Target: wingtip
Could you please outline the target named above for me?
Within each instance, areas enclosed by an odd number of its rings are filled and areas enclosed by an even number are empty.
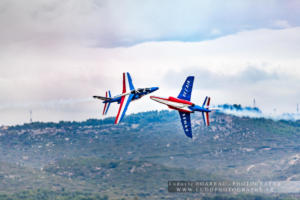
[[[151,101],[152,100],[156,100],[158,98],[155,96],[150,96]]]

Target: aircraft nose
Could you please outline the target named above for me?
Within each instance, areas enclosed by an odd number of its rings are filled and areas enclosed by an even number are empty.
[[[152,92],[153,92],[159,89],[159,87],[153,87],[151,88]]]

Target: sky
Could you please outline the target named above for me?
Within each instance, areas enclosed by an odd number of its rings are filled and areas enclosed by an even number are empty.
[[[208,0],[189,0],[185,1],[167,0],[162,1],[154,0],[84,0],[30,0],[26,1],[10,0],[0,0],[0,125],[11,125],[29,122],[29,111],[32,110],[33,121],[81,121],[90,118],[102,119],[101,113],[104,105],[99,101],[92,99],[92,95],[104,95],[109,88],[114,96],[122,92],[122,72],[130,72],[135,87],[161,87],[153,95],[165,97],[177,96],[187,75],[195,75],[195,80],[192,101],[200,105],[206,96],[211,96],[213,104],[234,103],[251,106],[254,98],[264,113],[275,113],[296,112],[296,106],[300,101],[300,1],[294,0],[281,1],[269,0],[230,0],[226,1]],[[150,100],[148,96],[132,103],[128,109],[128,114],[151,110],[159,110],[167,108]],[[112,105],[108,116],[115,116],[118,106]]]

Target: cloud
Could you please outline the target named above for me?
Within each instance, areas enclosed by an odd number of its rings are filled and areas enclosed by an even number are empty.
[[[211,35],[221,35],[222,34],[221,30],[215,28],[211,30]]]
[[[279,74],[276,72],[268,72],[263,70],[263,66],[259,67],[261,68],[252,67],[254,66],[249,66],[241,72],[235,76],[230,79],[233,80],[236,78],[237,78],[237,82],[244,82],[248,84],[254,84],[261,81],[278,80],[279,78]]]
[[[245,31],[211,40],[199,42],[146,42],[130,47],[98,48],[67,41],[61,41],[58,45],[50,44],[37,46],[35,42],[22,42],[0,47],[0,109],[0,124],[14,124],[28,121],[28,111],[32,109],[34,114],[34,120],[48,121],[71,120],[81,120],[101,117],[102,105],[100,101],[94,100],[80,101],[95,95],[103,95],[108,88],[115,95],[121,92],[121,73],[127,70],[131,73],[135,87],[144,87],[157,86],[161,88],[154,94],[160,96],[177,96],[184,80],[187,75],[196,75],[192,100],[196,103],[200,103],[206,95],[212,96],[212,104],[232,103],[251,104],[254,97],[259,105],[265,112],[270,112],[275,108],[280,112],[293,112],[300,95],[300,72],[298,68],[300,62],[299,57],[300,27],[293,28],[272,30],[268,29]],[[144,96],[141,100],[131,103],[127,113],[158,109],[167,109],[162,105],[160,105]],[[108,116],[114,116],[117,111],[117,105],[112,105]],[[73,103],[58,103],[64,101]]]
[[[287,28],[291,27],[290,23],[288,21],[284,20],[277,20],[275,21],[274,21],[273,25],[275,26],[273,27],[280,28]]]
[[[276,71],[270,72],[265,71],[261,65],[256,67],[252,66],[248,66],[236,74],[225,74],[211,71],[207,69],[194,67],[184,69],[184,71],[180,71],[176,72],[171,70],[165,74],[164,81],[170,87],[174,87],[175,83],[182,78],[183,75],[187,76],[191,74],[200,79],[198,82],[200,82],[198,88],[220,89],[229,88],[231,89],[239,87],[243,87],[249,85],[260,84],[261,82],[265,82],[274,80],[275,81],[279,80],[279,75]],[[282,79],[287,77],[283,76]]]
[[[8,45],[12,43],[29,42],[33,42],[37,45],[58,45],[62,42],[79,43],[86,46],[103,47],[110,47],[129,46],[150,41],[202,41],[236,33],[245,30],[251,30],[263,28],[283,28],[299,26],[300,24],[299,2],[297,0],[285,1],[276,0],[272,1],[249,0],[247,1],[224,1],[210,0],[200,1],[196,0],[182,1],[175,0],[157,1],[145,0],[147,1],[131,0],[118,1],[116,0],[67,0],[63,1],[55,0],[33,0],[29,1],[7,0],[0,1],[0,24],[1,28],[0,39],[0,43]]]

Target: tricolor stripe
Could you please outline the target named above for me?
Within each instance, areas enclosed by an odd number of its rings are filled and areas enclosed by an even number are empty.
[[[123,118],[124,117],[129,104],[130,103],[133,96],[133,94],[130,94],[131,88],[133,88],[132,81],[130,76],[128,72],[127,73],[123,73],[123,87],[122,96],[123,94],[125,95],[121,97],[120,106],[118,112],[118,113],[115,120],[115,124],[118,124]]]
[[[122,107],[124,107],[121,111],[122,114],[119,120],[119,122],[122,121],[123,117],[124,117],[130,103],[134,95],[133,94],[129,94],[131,95],[126,96],[124,102],[126,101],[126,105],[124,106]]]
[[[208,99],[207,95],[202,105],[202,107],[204,107],[207,101],[207,97]]]
[[[189,108],[190,105],[193,105],[188,101],[182,100],[172,97],[167,98],[169,99],[154,96],[150,96],[151,99],[163,104],[167,105],[168,106],[172,109],[178,110],[184,112],[191,112],[191,110]]]
[[[128,84],[130,90],[134,90],[134,88],[130,74],[127,72],[127,76]]]
[[[208,97],[207,108],[209,108],[210,102],[210,97]]]
[[[209,126],[210,125],[209,118],[209,113],[207,112],[202,112],[203,121],[205,126]]]
[[[202,114],[204,125],[206,125],[206,119],[203,111]]]
[[[103,111],[103,115],[105,115],[106,111],[107,103],[105,103]],[[106,91],[106,97],[105,95],[106,99],[108,97],[108,93]]]
[[[193,103],[192,102],[181,99],[176,98],[172,97],[169,97],[169,100],[175,102],[189,105],[193,105]]]
[[[209,118],[209,112],[207,112],[205,113],[206,121],[205,119],[206,123],[206,126],[209,126],[210,125]],[[207,101],[206,108],[209,109],[210,101],[210,97],[208,97]]]
[[[126,77],[124,72],[123,74],[123,88],[122,93],[126,93]]]
[[[192,111],[188,109],[182,109],[170,106],[167,106],[171,109],[176,110],[180,112],[188,113],[192,113]]]
[[[124,108],[123,105],[126,100],[128,97],[129,96],[122,96],[119,108],[118,113],[115,120],[115,124],[118,124],[119,123],[121,118],[120,119],[120,114],[123,113]]]
[[[109,109],[111,102],[108,102],[107,109],[106,107],[105,115],[106,115]],[[108,97],[111,98],[111,94],[109,90],[108,93]]]
[[[209,126],[210,125],[209,120],[209,113],[207,112],[205,113],[206,119],[206,126]]]
[[[106,102],[104,106],[103,113],[101,114],[105,115],[106,114],[106,110],[107,104]]]

